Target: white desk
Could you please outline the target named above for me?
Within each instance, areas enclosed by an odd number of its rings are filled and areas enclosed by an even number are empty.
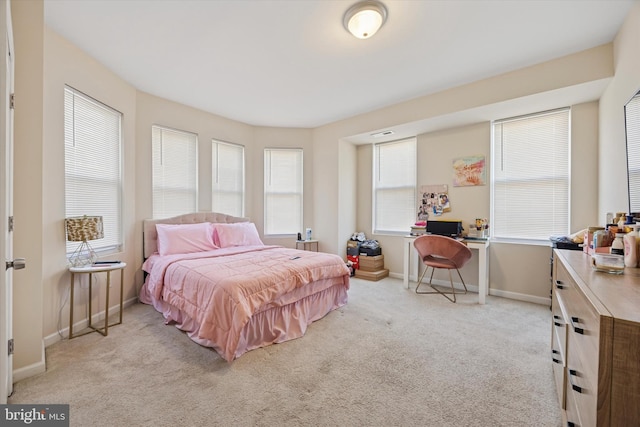
[[[487,240],[465,240],[464,243],[471,249],[477,250],[479,255],[478,270],[478,286],[479,304],[485,304],[485,298],[488,293],[488,276],[489,272],[488,255],[488,249],[491,241]],[[404,236],[403,283],[409,289],[409,273],[411,269],[411,253],[415,252],[413,245],[414,240],[419,236]],[[417,277],[417,261],[414,265]],[[416,261],[418,257],[414,257]]]

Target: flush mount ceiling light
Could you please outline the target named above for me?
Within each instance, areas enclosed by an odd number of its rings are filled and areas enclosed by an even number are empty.
[[[343,19],[343,24],[346,29],[356,37],[361,39],[365,39],[369,38],[375,34],[385,22],[387,18],[387,9],[380,1],[374,0],[367,0],[358,2],[349,8],[346,12]]]

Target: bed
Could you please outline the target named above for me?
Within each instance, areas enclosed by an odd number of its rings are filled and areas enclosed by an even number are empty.
[[[348,302],[349,272],[343,259],[337,255],[299,250],[273,245],[263,245],[253,224],[248,219],[208,212],[188,214],[161,220],[145,220],[143,224],[143,240],[145,281],[139,293],[139,301],[151,305],[164,316],[167,324],[173,324],[187,333],[193,341],[216,350],[229,363],[250,350],[304,336],[308,325]]]

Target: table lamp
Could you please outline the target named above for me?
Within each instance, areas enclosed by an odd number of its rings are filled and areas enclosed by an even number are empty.
[[[104,238],[103,227],[103,220],[102,216],[89,216],[85,215],[81,217],[71,217],[65,219],[65,224],[67,241],[74,242],[82,242],[71,255],[68,260],[71,267],[82,267],[91,265],[99,258],[87,241]]]

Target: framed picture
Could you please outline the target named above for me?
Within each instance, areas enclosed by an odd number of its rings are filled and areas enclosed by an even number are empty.
[[[485,155],[476,155],[474,156],[470,156],[458,158],[453,160],[453,183],[454,187],[465,186],[472,186],[485,185],[486,180]]]

